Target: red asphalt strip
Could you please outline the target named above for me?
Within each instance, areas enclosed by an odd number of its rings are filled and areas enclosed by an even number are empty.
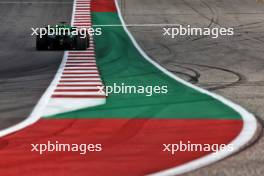
[[[91,3],[91,12],[115,12],[117,11],[114,0],[92,0]]]
[[[181,152],[179,151],[172,155],[168,152],[163,152],[163,144],[176,144],[182,141],[186,143],[189,141],[193,144],[226,144],[233,140],[240,132],[244,122],[240,120],[184,119],[128,119],[124,118],[116,119],[73,119],[41,119],[35,124],[21,131],[8,136],[1,139],[0,162],[0,169],[1,175],[7,176],[16,176],[20,175],[33,176],[39,175],[74,176],[85,176],[89,175],[94,176],[136,176],[149,174],[183,164],[206,155],[209,152]],[[103,151],[99,152],[89,152],[85,155],[81,155],[77,152],[48,152],[41,155],[36,152],[31,152],[31,144],[47,144],[49,141],[53,143],[57,141],[61,144],[102,144]]]

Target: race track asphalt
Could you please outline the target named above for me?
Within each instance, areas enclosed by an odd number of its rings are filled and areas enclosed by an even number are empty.
[[[44,27],[50,24],[56,24],[60,22],[70,22],[72,7],[72,0],[67,1],[63,0],[48,1],[44,0],[23,0],[21,1],[9,0],[0,2],[0,41],[0,107],[0,129],[3,129],[19,122],[26,118],[30,113],[51,81],[54,76],[61,61],[63,55],[63,51],[55,51],[49,52],[45,51],[41,52],[35,50],[35,37],[30,35],[32,32],[31,27]]]

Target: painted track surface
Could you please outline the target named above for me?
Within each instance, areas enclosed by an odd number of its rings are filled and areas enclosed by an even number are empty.
[[[0,164],[0,171],[6,175],[12,176],[21,175],[29,176],[40,175],[52,175],[61,176],[70,175],[86,176],[86,174],[100,176],[108,175],[119,176],[139,176],[149,174],[177,166],[208,154],[208,152],[177,152],[173,155],[163,152],[162,144],[180,140],[185,141],[189,140],[195,143],[222,144],[227,143],[237,135],[241,129],[242,123],[235,120],[200,120],[190,119],[187,126],[186,120],[170,120],[158,119],[154,120],[144,119],[129,119],[125,118],[121,119],[75,119],[64,119],[40,120],[34,125],[14,134],[1,139]],[[81,155],[77,152],[45,152],[42,156],[37,152],[31,152],[31,148],[30,144],[46,144],[49,139],[54,145],[56,140],[61,143],[78,144],[88,143],[93,144],[102,144],[104,150],[100,152],[89,152],[85,155]]]
[[[201,103],[208,101],[208,105],[215,107],[217,112],[199,112],[199,107],[194,111],[199,113],[197,122],[194,118],[182,123],[180,119],[174,120],[170,120],[171,114],[160,111],[155,120],[144,119],[147,114],[141,113],[142,119],[131,119],[127,117],[122,119],[116,111],[110,114],[117,115],[115,120],[97,118],[89,120],[74,119],[70,120],[65,119],[53,120],[54,116],[47,120],[43,119],[36,124],[20,133],[20,132],[2,139],[2,155],[13,156],[9,158],[11,160],[2,160],[2,172],[11,175],[23,170],[23,174],[34,175],[38,169],[42,169],[44,173],[54,173],[54,162],[61,163],[56,165],[56,173],[65,175],[64,167],[71,166],[72,170],[66,173],[73,175],[78,169],[78,175],[86,174],[86,163],[87,161],[92,175],[104,175],[110,170],[112,174],[117,175],[116,173],[123,175],[141,175],[155,172],[190,161],[208,153],[199,152],[188,157],[184,156],[176,160],[174,159],[168,160],[168,156],[161,156],[165,154],[160,151],[160,144],[181,139],[187,140],[193,137],[199,140],[196,142],[209,143],[228,143],[237,136],[242,127],[239,115],[228,108],[223,107],[220,102],[215,102],[212,98],[208,97],[193,90],[189,90],[179,83],[175,83],[178,88],[186,89],[186,95],[193,94],[195,99]],[[100,142],[108,146],[117,147],[113,149],[107,149],[99,156],[92,155],[86,162],[82,162],[82,158],[74,156],[74,154],[52,154],[45,157],[45,161],[41,160],[39,155],[28,151],[29,142],[33,142],[45,143],[46,139],[55,140],[59,140],[79,143],[86,139],[91,142]],[[144,150],[142,154],[137,153],[132,155],[127,155],[128,153],[135,152],[136,142],[142,141],[139,143],[143,146],[148,146],[143,141],[150,142],[146,140],[150,137],[149,131],[156,131],[155,127],[159,129],[158,134],[152,133],[156,138],[146,149],[152,148],[152,151]],[[111,156],[114,155],[113,160],[119,159],[130,167],[120,167],[116,164],[105,166],[105,170],[100,169],[105,156]],[[105,19],[118,21],[115,14],[109,13],[93,13],[95,18],[100,21]],[[157,78],[169,81],[171,79],[165,77],[165,75],[152,68],[146,62],[141,61],[142,64],[147,66],[147,71],[152,71],[153,76],[158,76]],[[16,171],[10,170],[16,162],[23,163]],[[181,134],[176,130],[183,131],[188,135],[176,138],[175,134]],[[154,158],[158,158],[157,164],[149,165],[144,164],[151,162]],[[63,117],[69,116],[75,118],[70,113],[59,115]],[[136,63],[132,69],[128,69],[130,73],[138,67]],[[132,172],[129,168],[132,166],[139,168]],[[214,120],[211,122],[210,118],[216,117],[222,120]],[[84,114],[88,119],[93,113]],[[142,131],[138,134],[134,134],[138,128]],[[187,115],[186,118],[191,118],[183,109],[183,114]],[[116,32],[110,28],[105,31],[112,32]],[[103,74],[108,68],[101,68]],[[147,161],[139,160],[140,155]],[[74,134],[79,134],[78,137],[72,138]],[[227,110],[219,112],[217,108]],[[97,129],[102,136],[98,137]],[[128,40],[126,45],[130,46],[131,44]],[[82,116],[82,112],[74,115]],[[91,131],[91,127],[95,127],[95,131]],[[208,137],[208,130],[212,136]],[[135,51],[132,46],[129,50]],[[96,118],[101,116],[95,113]],[[164,141],[164,136],[169,137]],[[131,146],[133,150],[128,152]],[[18,153],[14,154],[14,148]],[[58,115],[54,118],[61,118]],[[165,131],[170,128],[172,131]],[[146,156],[153,156],[153,159]],[[122,31],[118,30],[122,36]],[[99,50],[103,46],[98,46]],[[114,48],[112,52],[117,52]],[[104,59],[108,57],[98,57]],[[176,107],[181,104],[176,103]],[[183,124],[188,123],[188,127]],[[117,124],[117,129],[113,128]],[[92,132],[87,137],[88,132]],[[203,96],[205,99],[198,98]],[[127,140],[128,136],[132,139]],[[90,111],[96,111],[96,108]],[[160,121],[159,118],[165,118]],[[162,128],[156,124],[162,125]],[[165,130],[164,134],[161,129]],[[207,138],[203,138],[206,134]],[[116,155],[118,150],[118,158]],[[199,131],[199,136],[196,132]],[[19,152],[22,155],[18,156]],[[193,129],[195,125],[196,130]],[[125,162],[130,160],[132,162]],[[110,60],[116,57],[110,58]]]
[[[62,52],[37,52],[35,49],[35,37],[31,37],[31,27],[39,27],[64,21],[69,22],[72,9],[72,1],[64,1],[58,0],[48,4],[48,1],[35,0],[29,1],[33,3],[23,3],[28,1],[15,1],[9,0],[7,4],[5,0],[0,2],[0,20],[1,24],[0,33],[1,40],[0,45],[0,85],[0,129],[4,129],[21,121],[28,116],[53,78],[57,70],[62,58]]]
[[[228,27],[234,26],[237,33],[233,38],[212,40],[208,38],[202,38],[200,39],[188,37],[178,38],[174,40],[166,39],[162,37],[160,28],[155,28],[129,27],[133,34],[140,44],[151,57],[168,69],[184,79],[201,86],[213,90],[245,107],[262,119],[264,119],[263,100],[263,84],[264,76],[263,68],[264,64],[263,51],[263,34],[264,26],[263,22],[264,14],[264,5],[250,0],[242,1],[226,0],[221,2],[205,0],[199,2],[190,0],[182,1],[178,1],[168,0],[164,1],[154,0],[145,0],[137,1],[122,0],[122,10],[126,22],[131,24],[162,23],[178,23],[202,26],[218,26],[215,23]],[[216,175],[231,176],[253,175],[262,176],[264,172],[263,163],[264,159],[263,148],[264,144],[263,136],[255,144],[240,153],[213,165],[185,175]]]
[[[68,127],[74,124],[77,126],[77,129],[81,129],[79,128],[81,126],[77,125],[78,123],[70,123],[67,125],[64,124],[64,125],[62,125],[63,127],[61,130],[59,130],[59,132],[57,132],[57,129],[55,129],[55,132],[50,135],[53,135],[53,136],[57,134],[61,134],[63,130],[64,131],[65,128],[63,128],[68,126]],[[6,143],[5,142],[4,140],[3,143],[2,143],[3,145],[2,146],[5,147],[5,144],[7,144],[8,142],[10,142],[9,140],[11,139],[11,141],[12,141],[12,137],[14,137],[13,141],[15,145],[16,145],[20,143],[20,141],[16,141],[16,140],[14,140],[14,139],[16,139],[16,136],[11,136],[11,138],[8,139],[7,137]],[[29,141],[33,142],[32,141],[35,141],[36,138],[39,139],[39,136],[37,136],[35,139],[34,138],[32,138],[32,136],[25,136],[26,138],[29,139]],[[37,128],[35,129],[33,128],[33,132],[36,132],[36,130],[40,130],[41,131],[40,128]],[[7,167],[10,167],[11,165],[6,165]],[[50,129],[48,131],[52,131],[52,129]],[[73,169],[72,172],[76,172]],[[7,152],[6,154],[11,154]],[[63,174],[65,174],[65,172],[62,172]],[[80,120],[77,121],[82,122]],[[23,160],[23,158],[19,158]],[[155,171],[155,170],[151,170],[151,171]],[[150,172],[150,171],[146,171],[146,172]],[[32,129],[29,129],[29,130],[32,130]],[[73,131],[75,133],[76,131]],[[227,135],[224,135],[224,136],[227,136]],[[24,159],[27,159],[27,158],[24,158]],[[197,123],[196,121],[195,123]],[[109,126],[108,124],[107,126]],[[73,127],[72,129],[74,129]],[[71,134],[69,134],[71,136]],[[21,136],[19,136],[20,138]],[[19,152],[19,150],[17,150]],[[10,158],[12,160],[12,158]],[[42,122],[39,122],[42,123]],[[47,130],[44,130],[47,131]],[[226,130],[229,131],[229,130]],[[17,134],[20,135],[20,134]],[[233,138],[233,137],[230,137]],[[5,165],[5,164],[2,164]],[[48,135],[46,137],[48,136]],[[78,140],[76,139],[76,140]],[[56,156],[55,157],[56,158]],[[57,157],[59,157],[57,156]],[[44,123],[45,123],[45,122]],[[63,123],[63,122],[62,122]],[[68,123],[68,122],[67,122]],[[97,123],[97,122],[96,122]],[[81,123],[82,124],[82,123]],[[83,123],[84,124],[84,123]],[[47,126],[47,125],[46,125]],[[55,125],[56,126],[56,125]],[[148,131],[148,130],[147,130]],[[218,132],[219,133],[219,132]],[[23,135],[22,136],[23,136]],[[45,138],[45,137],[44,137]],[[17,138],[18,139],[18,138]],[[25,139],[25,138],[24,138]],[[213,138],[212,138],[213,139]],[[82,140],[81,140],[82,141]],[[12,142],[11,142],[12,143]],[[22,142],[23,143],[23,142]],[[34,156],[33,157],[34,157]],[[69,159],[69,158],[68,158]],[[53,164],[54,164],[54,163]],[[96,170],[97,171],[97,170]],[[33,172],[34,173],[34,172]],[[52,173],[52,172],[51,172]]]

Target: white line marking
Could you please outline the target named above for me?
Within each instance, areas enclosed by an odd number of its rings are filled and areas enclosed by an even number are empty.
[[[70,70],[68,71],[75,70],[84,70],[97,71],[97,67],[96,66],[92,67],[88,66],[90,67],[86,66],[68,66],[63,70]]]
[[[85,55],[95,54],[95,52],[94,51],[90,51],[84,50],[86,51],[78,52],[69,52],[69,56],[74,55],[82,55],[87,56]]]
[[[124,26],[131,27],[159,27],[174,26],[176,27],[181,25],[179,24],[175,24],[166,23],[162,24],[124,24]],[[121,24],[104,24],[100,25],[91,25],[94,27],[123,27],[123,25]]]
[[[83,96],[88,95],[104,95],[98,91],[100,90],[96,91],[90,92],[87,91],[77,92],[70,92],[72,91],[66,92],[56,92],[52,95],[85,95]]]
[[[82,22],[91,23],[91,19],[87,18],[85,19],[76,19],[75,18],[74,23]]]
[[[85,86],[87,87],[81,86],[72,86],[70,87],[57,87],[56,90],[59,90],[57,89],[62,90],[66,90],[75,89],[73,90],[77,89],[81,89],[79,90],[86,89],[91,89],[89,90],[94,89],[98,90],[97,91],[101,90],[96,86]]]
[[[75,19],[77,19],[81,17],[90,17],[91,19],[91,15],[89,14],[83,15],[85,14],[79,14],[81,15],[75,14]]]
[[[90,62],[86,63],[79,62],[75,62],[73,63],[67,63],[66,66],[70,66],[79,65],[89,66],[93,66],[96,67],[95,63],[88,63]]]
[[[68,58],[67,63],[70,63],[68,62],[72,63],[76,63],[85,62],[89,63],[96,64],[96,61],[93,59],[89,59],[81,58],[77,57],[79,58],[75,57],[77,58],[72,57],[74,58]]]
[[[78,107],[83,108],[87,107],[87,104],[91,105],[89,106],[91,107],[100,105],[105,103],[105,98],[95,98],[97,99],[91,98],[80,99],[66,98],[52,98],[50,102],[49,101],[49,106],[45,112],[47,116],[51,115],[57,112],[61,109],[69,109],[69,111],[71,111],[76,110],[74,106],[74,104],[78,103],[79,104]],[[55,106],[58,104],[64,105],[63,106],[57,107]]]
[[[85,12],[76,12],[75,15],[87,15],[89,13]]]
[[[99,74],[63,74],[64,77],[95,77],[93,76],[99,77]]]
[[[70,80],[77,80],[75,81],[79,80],[82,81],[83,80],[92,81],[90,80],[97,81],[101,81],[101,79],[99,78],[62,78],[61,81]]]
[[[74,70],[70,70],[72,71],[67,71],[67,73],[72,73],[79,72],[77,73],[82,72],[89,73],[89,72],[93,73],[96,72],[97,73],[99,71],[95,70],[97,71],[91,70],[79,71],[75,70],[77,71]]]

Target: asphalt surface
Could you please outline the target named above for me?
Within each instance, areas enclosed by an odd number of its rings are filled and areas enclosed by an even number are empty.
[[[32,32],[31,27],[44,27],[50,24],[56,24],[63,21],[70,23],[72,7],[72,1],[63,1],[58,0],[54,1],[38,0],[20,0],[12,1],[0,1],[0,21],[1,25],[0,32],[0,85],[0,129],[2,129],[20,122],[28,116],[53,78],[62,59],[63,52],[59,51],[47,52],[46,51],[40,52],[35,50],[35,37],[30,35]]]
[[[253,0],[181,0],[177,1],[173,0],[122,0],[121,4],[123,15],[127,24],[165,24],[163,23],[190,25],[194,27],[233,27],[235,30],[235,36],[221,37],[214,39],[207,37],[187,36],[177,37],[173,39],[163,36],[163,32],[162,27],[128,27],[146,53],[159,63],[182,78],[197,85],[215,92],[224,96],[241,105],[254,114],[262,121],[264,118],[264,34],[264,3],[258,3]],[[185,175],[193,176],[260,176],[264,175],[264,139],[260,131],[260,139],[252,145],[243,151],[219,162]]]

